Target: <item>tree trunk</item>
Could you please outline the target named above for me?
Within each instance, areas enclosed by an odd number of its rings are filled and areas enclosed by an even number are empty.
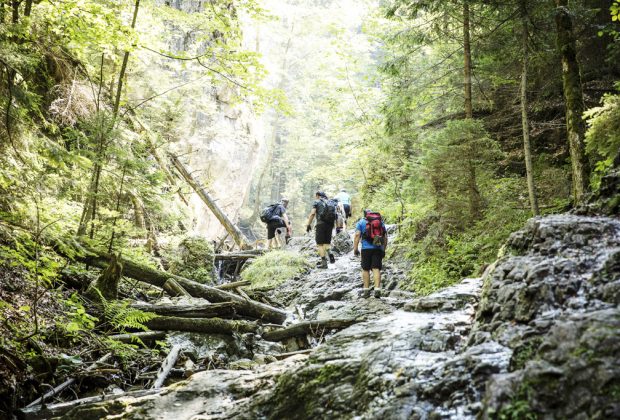
[[[223,302],[221,303],[178,304],[180,303],[162,304],[134,303],[130,307],[147,312],[152,312],[159,315],[171,316],[183,318],[203,318],[226,317],[235,315],[241,306],[234,302]]]
[[[577,60],[576,42],[573,30],[572,17],[568,8],[568,0],[554,0],[557,7],[555,17],[557,32],[557,47],[561,57],[564,95],[566,111],[566,123],[572,168],[573,196],[574,204],[580,203],[589,188],[589,166],[585,151],[585,126],[582,116],[584,109],[583,96],[579,64]]]
[[[343,329],[362,320],[350,319],[326,319],[328,320],[310,321],[304,321],[285,328],[279,329],[262,334],[263,339],[270,341],[281,341],[286,339],[304,335],[315,332],[319,329]]]
[[[482,201],[479,190],[477,184],[476,168],[474,163],[470,158],[467,162],[468,170],[468,191],[469,199],[470,215],[473,220],[479,220],[482,215]]]
[[[146,326],[151,329],[158,330],[185,331],[192,332],[219,334],[246,333],[256,333],[258,329],[256,322],[232,320],[226,320],[218,318],[191,318],[169,317],[161,316],[145,322]]]
[[[148,341],[161,340],[166,337],[167,333],[163,331],[145,331],[141,332],[130,333],[111,335],[107,336],[107,338],[118,341],[126,343],[134,343],[138,340],[143,341]]]
[[[124,53],[118,80],[116,94],[113,111],[113,117],[111,127],[113,127],[119,111],[120,106],[120,102],[122,91],[124,79],[129,57],[129,51],[125,51]],[[140,2],[140,0],[136,0],[135,2],[133,14],[132,19],[131,28],[134,29],[136,24],[137,18]]]
[[[123,268],[119,254],[111,253],[107,266],[98,278],[87,288],[86,295],[88,296],[93,300],[99,302],[103,298],[106,300],[116,300],[118,296],[118,284],[122,274]]]
[[[249,248],[249,241],[241,231],[223,212],[212,197],[209,194],[191,174],[179,160],[177,157],[170,154],[170,158],[173,164],[181,175],[195,191],[229,233],[241,250]]]
[[[33,0],[26,0],[25,6],[24,9],[24,15],[25,17],[29,17],[31,14],[33,2]]]
[[[472,95],[472,85],[471,62],[470,31],[470,21],[469,0],[463,0],[463,34],[464,56],[464,85],[465,93],[464,91],[465,103],[465,114],[466,118],[473,118]]]
[[[148,252],[153,252],[157,255],[159,250],[159,246],[155,229],[153,225],[142,201],[135,191],[131,191],[129,194],[134,210],[134,220],[137,227],[144,230],[147,242],[146,243],[146,248]]]
[[[142,202],[135,191],[131,191],[128,193],[134,209],[134,220],[135,226],[144,231],[146,231],[146,225],[143,206]]]
[[[524,148],[524,157],[526,169],[526,176],[531,210],[533,215],[537,216],[539,213],[538,203],[533,176],[533,172],[530,143],[528,110],[527,89],[528,63],[528,36],[527,9],[526,0],[521,0],[520,3],[522,23],[522,50],[523,56],[521,80],[521,103],[522,125]]]

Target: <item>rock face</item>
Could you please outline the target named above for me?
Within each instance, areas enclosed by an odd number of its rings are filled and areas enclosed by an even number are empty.
[[[501,259],[492,274],[486,279],[478,315],[470,339],[470,344],[496,342],[513,349],[509,370],[492,378],[484,397],[483,414],[489,418],[499,415],[514,418],[537,414],[555,418],[616,418],[620,416],[620,335],[620,311],[618,307],[620,284],[620,221],[608,218],[562,215],[530,220],[525,229],[512,235],[508,243],[508,252],[513,255]]]
[[[326,270],[313,270],[308,275],[287,281],[279,287],[274,295],[291,310],[291,319],[357,318],[360,322],[337,333],[319,330],[309,342],[315,347],[311,354],[259,365],[228,364],[229,369],[197,373],[187,381],[163,390],[161,396],[150,396],[78,408],[69,414],[75,418],[85,413],[123,414],[123,418],[200,418],[283,419],[338,418],[435,419],[620,418],[620,314],[618,295],[620,288],[620,221],[611,218],[567,215],[532,219],[524,229],[512,235],[501,258],[479,279],[469,279],[427,297],[415,297],[406,292],[383,290],[383,298],[360,299],[359,260],[349,254],[341,257]],[[248,355],[271,354],[274,349],[258,351],[260,338],[247,339],[244,350]],[[402,271],[387,263],[385,283],[395,280]]]
[[[227,216],[235,223],[239,218],[239,211],[249,191],[253,175],[266,152],[266,141],[261,120],[256,115],[251,104],[238,98],[240,91],[225,83],[224,79],[207,77],[205,69],[192,61],[184,63],[157,55],[149,51],[138,50],[134,53],[138,58],[132,69],[134,76],[129,100],[138,103],[146,97],[157,95],[155,99],[145,104],[144,119],[162,138],[162,142],[169,143],[169,148],[204,186]],[[196,0],[156,0],[152,8],[144,7],[140,12],[138,27],[152,24],[153,20],[161,19],[160,25],[166,33],[158,45],[150,44],[152,48],[181,55],[196,56],[204,51],[205,34],[203,28],[190,26],[195,17],[187,18],[183,24],[165,18],[163,13],[156,9],[173,8],[188,14],[197,14],[209,7],[208,2]],[[225,230],[206,206],[195,194],[188,194],[189,204],[186,227],[189,232],[213,239],[221,237]],[[168,94],[161,96],[157,94],[169,90]]]

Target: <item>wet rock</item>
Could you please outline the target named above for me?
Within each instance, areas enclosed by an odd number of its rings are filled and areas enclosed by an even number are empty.
[[[342,231],[334,236],[332,239],[331,249],[333,250],[336,255],[343,255],[348,253],[353,250],[353,242],[349,233],[345,231]]]
[[[387,293],[388,297],[360,299],[359,260],[350,255],[342,256],[326,270],[315,270],[279,285],[274,297],[288,305],[293,319],[301,315],[308,319],[353,318],[363,321],[338,332],[318,332],[289,343],[266,345],[254,335],[238,336],[231,342],[214,342],[208,347],[228,356],[227,366],[245,370],[213,370],[195,375],[188,381],[163,391],[160,397],[149,397],[108,407],[101,405],[82,409],[101,416],[102,410],[130,418],[156,417],[165,418],[359,418],[462,419],[485,418],[616,418],[620,416],[620,367],[617,356],[620,352],[620,309],[617,302],[620,279],[620,221],[608,218],[567,215],[532,219],[523,230],[512,235],[503,257],[487,269],[482,279],[470,279],[437,293],[421,298],[397,290]],[[272,363],[273,352],[303,348],[317,346],[311,355]]]

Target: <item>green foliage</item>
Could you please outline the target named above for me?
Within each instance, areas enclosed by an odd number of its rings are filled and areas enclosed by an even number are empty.
[[[309,268],[309,263],[301,255],[287,251],[271,251],[257,258],[241,272],[242,279],[251,281],[251,289],[273,289],[283,282],[301,274]]]
[[[82,300],[77,293],[73,293],[69,298],[64,301],[66,308],[65,314],[69,317],[69,323],[59,323],[58,326],[64,329],[67,334],[77,338],[80,332],[91,332],[94,328],[99,319],[87,313]]]
[[[129,330],[137,330],[148,331],[148,328],[143,324],[158,316],[155,314],[150,312],[146,312],[130,307],[132,302],[127,300],[123,301],[107,301],[100,295],[105,321],[105,326],[114,331],[125,333]]]
[[[213,283],[214,264],[214,251],[212,243],[203,237],[195,236],[183,238],[177,248],[171,252],[170,259],[170,272],[177,275],[191,279],[204,284],[209,284]]]
[[[612,165],[614,158],[616,158],[620,152],[620,95],[604,95],[601,106],[590,109],[585,113],[585,117],[588,123],[588,129],[586,135],[586,149],[591,158],[596,161],[595,168],[595,185],[600,181],[600,177],[605,174]]]

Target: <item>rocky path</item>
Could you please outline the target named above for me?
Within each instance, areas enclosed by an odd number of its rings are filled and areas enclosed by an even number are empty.
[[[288,307],[291,322],[304,319],[356,318],[359,322],[339,332],[315,331],[312,352],[277,360],[279,354],[295,349],[299,342],[269,343],[252,334],[240,337],[248,364],[227,364],[228,368],[201,372],[156,394],[91,405],[71,411],[69,418],[120,416],[124,418],[185,419],[262,418],[450,419],[489,418],[620,418],[620,333],[619,293],[620,275],[620,223],[615,219],[579,216],[554,216],[534,219],[510,238],[506,255],[488,269],[483,279],[470,279],[432,295],[420,299],[400,290],[386,290],[382,299],[360,299],[359,260],[345,253],[328,270],[314,270],[302,277],[288,281],[279,287],[274,296]],[[398,268],[387,268],[386,285],[400,274]]]

